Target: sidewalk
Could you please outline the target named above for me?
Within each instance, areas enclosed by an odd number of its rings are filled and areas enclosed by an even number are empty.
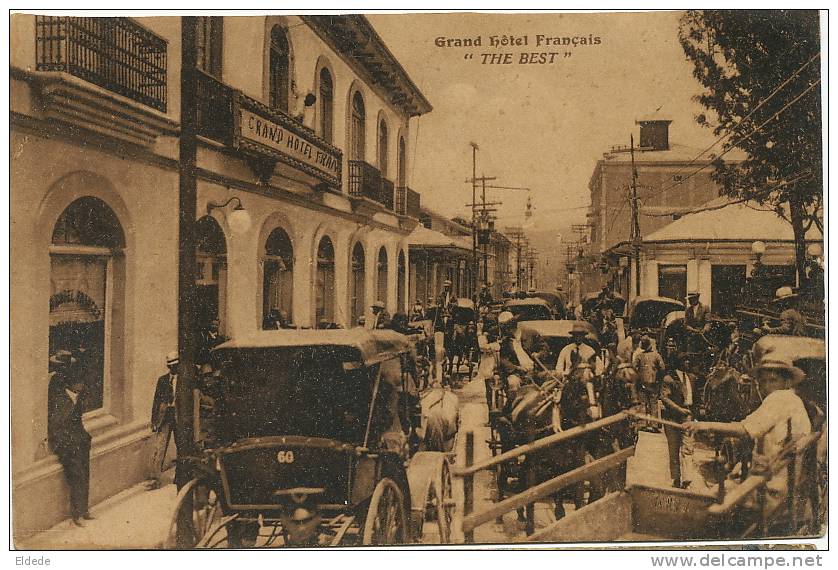
[[[19,549],[36,550],[135,549],[149,549],[160,548],[166,536],[177,494],[175,485],[171,481],[174,470],[170,469],[164,476],[162,488],[151,491],[147,490],[146,483],[141,483],[122,492],[95,506],[90,510],[95,520],[83,521],[84,527],[78,527],[69,519],[18,544]]]

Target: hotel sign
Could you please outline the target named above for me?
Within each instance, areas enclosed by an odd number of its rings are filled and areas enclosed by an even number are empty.
[[[238,149],[248,150],[284,163],[301,170],[339,189],[341,184],[342,154],[340,150],[317,137],[314,133],[291,118],[238,93],[234,100],[234,127],[233,146]]]

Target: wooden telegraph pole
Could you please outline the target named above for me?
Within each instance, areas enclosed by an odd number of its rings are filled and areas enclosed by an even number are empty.
[[[178,238],[179,251],[178,266],[178,342],[179,364],[177,388],[175,396],[176,418],[175,438],[177,449],[177,458],[175,482],[179,491],[191,478],[191,468],[185,459],[195,454],[195,446],[193,422],[193,389],[196,378],[195,358],[196,354],[196,295],[195,278],[196,268],[195,227],[197,204],[195,169],[196,161],[197,108],[196,103],[196,51],[197,17],[181,17],[182,37],[181,102],[181,133],[179,141],[179,215]],[[191,498],[187,498],[186,503],[177,522],[177,544],[179,548],[188,548],[187,537],[191,534],[192,518]]]
[[[637,188],[637,174],[634,157],[634,142],[632,133],[630,140],[631,144],[630,148],[631,156],[632,180],[632,198],[631,202],[632,212],[632,220],[631,237],[635,266],[635,295],[639,297],[641,286],[640,267],[641,235],[640,231],[638,205]]]

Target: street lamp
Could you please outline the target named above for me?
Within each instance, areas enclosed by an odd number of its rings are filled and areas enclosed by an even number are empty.
[[[249,214],[245,209],[241,201],[237,196],[233,196],[223,204],[218,204],[214,202],[210,202],[207,207],[208,216],[215,209],[223,209],[230,205],[234,200],[238,203],[231,212],[226,215],[227,222],[234,235],[242,235],[248,232],[251,226],[251,218]]]

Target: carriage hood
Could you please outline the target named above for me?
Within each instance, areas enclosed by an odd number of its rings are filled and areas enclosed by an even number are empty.
[[[766,356],[770,354],[772,358],[776,357],[780,359],[795,362],[799,360],[826,360],[826,346],[822,339],[806,337],[785,335],[769,335],[761,338],[753,345],[753,361],[756,365]]]
[[[536,337],[547,338],[571,338],[570,330],[575,326],[580,326],[584,328],[588,331],[585,337],[587,340],[599,343],[599,339],[596,331],[592,324],[586,321],[568,320],[551,320],[547,321],[523,321],[518,324],[518,331],[522,345],[529,347]]]
[[[258,331],[229,340],[215,348],[214,353],[234,349],[254,349],[315,348],[334,355],[344,362],[361,362],[367,366],[391,359],[395,356],[410,351],[411,346],[409,337],[391,330],[369,330],[361,328],[352,329],[322,330],[296,330],[292,329],[271,331]]]

